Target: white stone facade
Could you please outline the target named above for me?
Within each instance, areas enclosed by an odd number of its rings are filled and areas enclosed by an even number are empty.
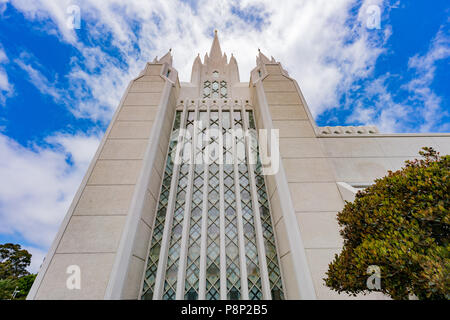
[[[161,187],[172,126],[176,110],[188,105],[237,105],[254,111],[257,129],[279,129],[280,166],[278,172],[265,178],[283,283],[285,299],[346,299],[351,297],[337,294],[325,287],[322,279],[334,255],[340,251],[342,244],[335,215],[343,208],[345,200],[352,201],[356,188],[370,185],[375,179],[386,175],[387,171],[399,169],[405,160],[417,157],[420,147],[431,146],[443,154],[450,154],[450,134],[380,134],[375,127],[317,127],[298,85],[273,58],[269,59],[259,51],[256,66],[252,71],[249,83],[240,82],[237,62],[233,56],[228,60],[221,50],[216,33],[210,53],[201,61],[200,56],[195,59],[190,83],[179,83],[177,71],[172,67],[172,56],[170,52],[160,59],[148,64],[139,76],[130,83],[42,266],[27,299],[140,299]],[[66,285],[67,266],[78,265],[81,271],[81,289],[69,290]],[[215,78],[226,83],[226,90],[205,90],[205,82]],[[357,298],[384,299],[381,295],[372,295]],[[164,281],[162,269],[157,279]],[[183,299],[183,295],[177,292],[177,298]],[[221,299],[227,294],[222,292]]]

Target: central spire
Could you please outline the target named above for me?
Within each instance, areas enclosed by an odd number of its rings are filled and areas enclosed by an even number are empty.
[[[222,52],[218,36],[217,29],[214,32],[214,37],[209,54],[205,53],[203,64],[199,55],[195,58],[192,69],[191,78],[191,83],[203,83],[203,81],[210,80],[213,78],[216,80],[220,79],[220,81],[228,82],[229,84],[239,82],[239,73],[236,58],[232,55],[229,62],[226,54]]]
[[[209,56],[212,59],[218,59],[222,58],[222,53],[218,37],[217,30],[215,30],[214,33],[215,33]]]

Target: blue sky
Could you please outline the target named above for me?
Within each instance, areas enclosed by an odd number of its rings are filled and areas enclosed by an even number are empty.
[[[194,57],[209,51],[214,29],[218,29],[222,48],[230,56],[232,51],[238,62],[242,81],[248,81],[258,48],[281,63],[298,82],[319,125],[377,125],[382,132],[450,132],[449,82],[450,30],[450,3],[444,0],[387,1],[379,0],[352,1],[300,0],[279,2],[260,0],[231,1],[157,0],[147,1],[131,0],[124,3],[118,0],[60,0],[0,0],[0,242],[14,242],[22,244],[34,254],[32,270],[36,270],[50,245],[127,84],[144,67],[145,63],[173,48],[174,62],[182,81],[188,81]],[[80,29],[67,28],[68,6],[79,5],[81,22]],[[368,8],[372,5],[379,6],[381,15],[380,29],[367,28]]]

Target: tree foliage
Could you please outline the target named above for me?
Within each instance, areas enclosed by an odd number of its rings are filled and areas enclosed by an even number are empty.
[[[21,246],[17,244],[7,243],[0,246],[0,279],[15,278],[29,274],[26,268],[31,262],[31,254],[27,250],[21,249]]]
[[[31,274],[25,269],[31,264],[31,255],[27,250],[23,249],[17,244],[7,243],[0,246],[0,300],[5,299],[25,299],[37,275]]]
[[[441,156],[431,148],[424,148],[419,153],[424,159],[406,161],[406,166],[395,172],[390,171],[386,177],[376,180],[373,185],[358,193],[353,203],[347,202],[343,210],[338,213],[338,220],[344,240],[343,251],[330,263],[325,282],[327,286],[337,291],[354,295],[369,292],[366,282],[369,276],[366,269],[372,265],[379,266],[381,273],[381,291],[395,299],[407,299],[412,296],[422,299],[450,299],[450,179],[450,156]]]
[[[28,294],[29,291],[37,275],[35,274],[30,274],[21,277],[17,279],[7,278],[9,279],[0,279],[0,300],[12,300],[10,299],[19,300],[24,300]]]

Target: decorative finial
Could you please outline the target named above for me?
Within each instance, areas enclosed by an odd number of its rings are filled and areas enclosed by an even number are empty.
[[[170,47],[169,52],[172,52],[172,48],[171,49]]]
[[[216,28],[214,31],[217,36],[217,32],[218,32]]]
[[[258,50],[259,53],[261,51],[259,47]]]

